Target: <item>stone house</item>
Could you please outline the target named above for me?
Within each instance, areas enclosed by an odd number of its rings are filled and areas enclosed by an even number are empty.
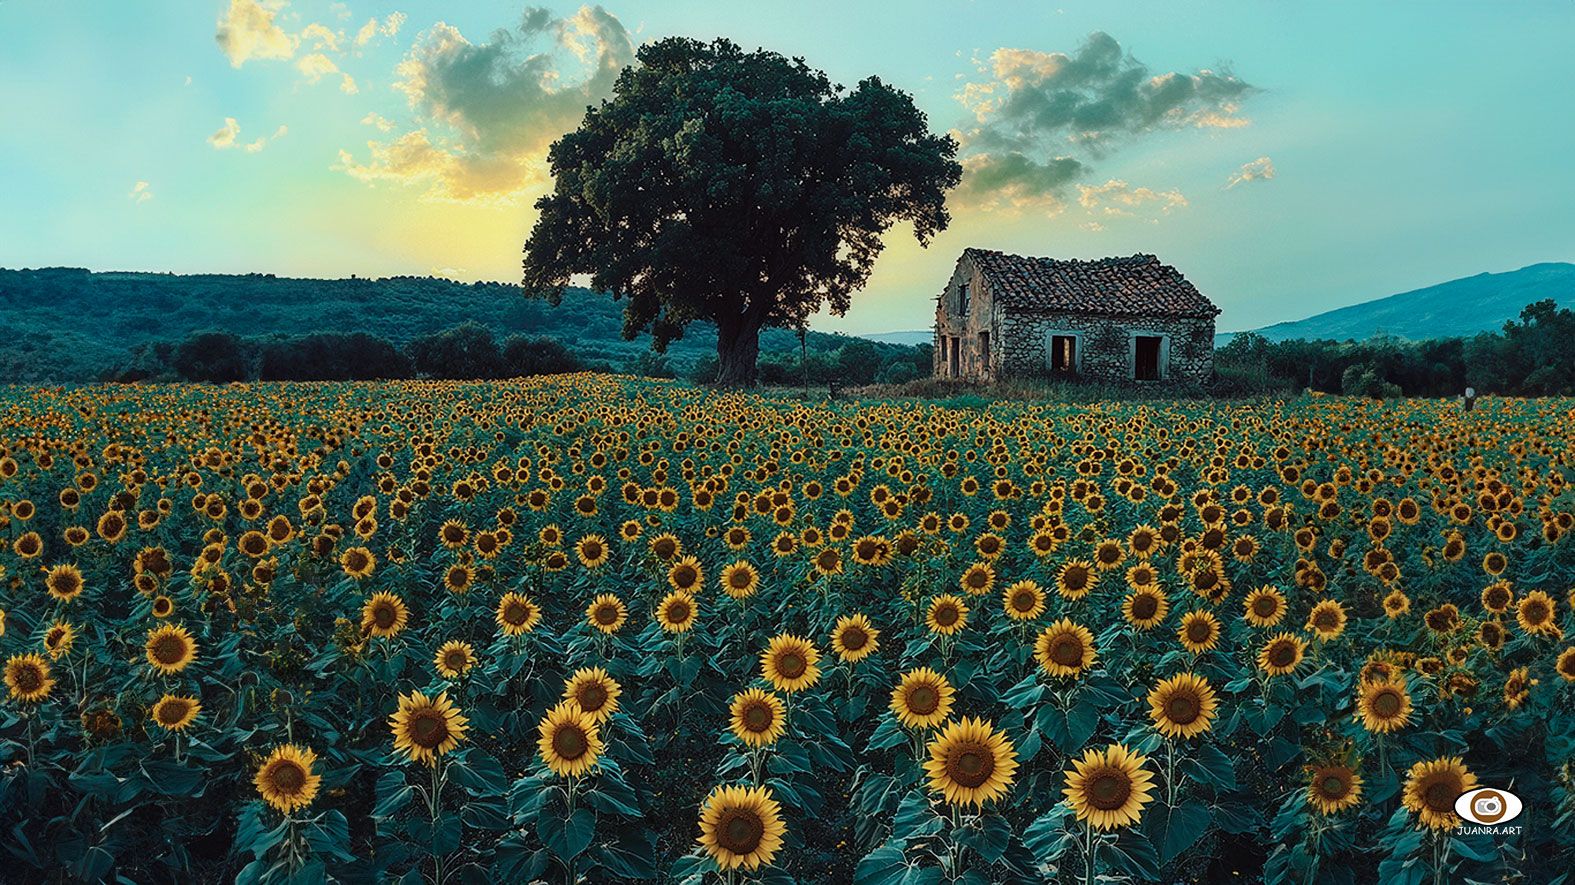
[[[1211,376],[1215,319],[1220,310],[1178,272],[1152,255],[1086,260],[1026,257],[970,247],[961,254],[951,278],[937,300],[933,363],[934,376],[988,380],[1020,376],[1066,376],[1116,382],[1206,383]]]

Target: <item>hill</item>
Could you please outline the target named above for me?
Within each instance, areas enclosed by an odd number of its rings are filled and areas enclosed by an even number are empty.
[[[934,330],[925,330],[911,330],[869,334],[859,336],[872,341],[909,346],[913,346],[932,343],[934,339]]]
[[[0,269],[0,383],[85,381],[105,377],[140,345],[180,341],[197,331],[220,330],[255,339],[294,338],[321,332],[365,332],[404,348],[412,340],[471,320],[487,327],[499,340],[516,335],[556,338],[583,362],[623,369],[640,364],[650,349],[649,337],[622,340],[622,303],[582,288],[570,288],[559,307],[524,297],[517,285],[487,282],[468,284],[432,277],[304,279],[262,274],[243,275],[94,272],[78,268]],[[678,373],[715,354],[715,328],[698,322],[668,348],[667,363]],[[762,334],[762,358],[799,353],[798,334],[776,328]],[[861,339],[810,331],[806,345],[813,352],[828,353]],[[896,345],[860,345],[878,347],[886,358]]]
[[[1409,340],[1421,340],[1470,336],[1483,332],[1498,331],[1506,321],[1516,318],[1527,304],[1552,298],[1562,306],[1575,306],[1575,264],[1550,262],[1531,265],[1511,272],[1483,273],[1321,313],[1298,321],[1275,324],[1254,331],[1271,340],[1363,340],[1381,334]]]

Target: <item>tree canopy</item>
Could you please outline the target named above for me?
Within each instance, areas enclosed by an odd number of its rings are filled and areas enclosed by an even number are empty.
[[[718,327],[719,384],[748,385],[755,381],[759,331],[768,326],[798,327],[824,306],[840,316],[866,281],[883,246],[882,237],[896,222],[908,222],[922,246],[950,222],[943,196],[962,176],[953,138],[933,134],[911,97],[871,76],[849,91],[799,60],[764,50],[745,52],[733,42],[670,38],[641,47],[636,64],[620,72],[611,98],[589,110],[579,128],[553,143],[548,155],[555,189],[535,204],[541,213],[523,249],[525,293],[556,302],[573,275],[590,275],[592,287],[626,300],[623,334],[629,338],[649,329],[659,352],[695,320],[711,320]]]

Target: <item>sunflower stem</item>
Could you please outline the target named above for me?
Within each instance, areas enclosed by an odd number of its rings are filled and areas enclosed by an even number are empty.
[[[1095,868],[1094,857],[1094,827],[1091,819],[1086,823],[1085,830],[1084,857],[1085,863],[1085,872],[1084,881],[1085,885],[1093,885]]]

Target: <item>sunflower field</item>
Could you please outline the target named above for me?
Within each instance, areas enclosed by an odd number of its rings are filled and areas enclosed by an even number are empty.
[[[0,812],[7,880],[318,882],[1095,882],[1563,882],[1575,855],[1574,402],[1500,399],[1468,412],[1441,401],[1374,402],[1328,397],[1242,403],[807,402],[594,374],[507,382],[0,388]],[[1526,807],[1509,836],[1462,828],[1453,800],[1478,785],[1515,791]]]

